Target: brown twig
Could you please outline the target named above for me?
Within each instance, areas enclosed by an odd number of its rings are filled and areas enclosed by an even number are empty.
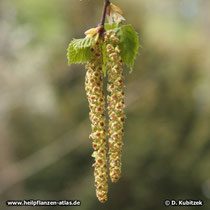
[[[107,8],[110,4],[110,0],[105,0],[103,9],[101,21],[98,26],[102,26],[101,27],[100,33],[102,34],[105,30],[104,29],[104,27],[106,16]]]

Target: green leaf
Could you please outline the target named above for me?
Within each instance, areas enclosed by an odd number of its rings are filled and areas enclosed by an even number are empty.
[[[111,23],[113,24],[105,24],[104,28],[106,29],[104,30],[109,30],[114,29],[119,27],[119,24],[115,23]]]
[[[73,63],[85,63],[89,61],[91,57],[91,53],[90,48],[92,47],[93,43],[93,38],[91,37],[86,37],[82,39],[73,39],[70,43],[68,47],[67,52],[68,64],[71,65]]]
[[[134,62],[138,53],[138,50],[140,46],[139,39],[137,32],[135,31],[131,25],[125,25],[118,28],[116,28],[116,32],[120,40],[119,47],[120,45],[121,54],[123,62],[124,62],[129,68],[130,66],[131,72],[134,65]]]
[[[138,50],[140,46],[138,34],[133,28],[131,25],[125,25],[121,26],[118,24],[114,23],[112,24],[105,24],[105,29],[108,30],[114,30],[118,36],[120,41],[119,45],[120,47],[121,52],[121,56],[123,61],[131,70],[132,71],[134,64],[134,62],[138,53]]]

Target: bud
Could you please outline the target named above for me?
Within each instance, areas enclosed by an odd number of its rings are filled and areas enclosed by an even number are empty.
[[[111,2],[107,10],[107,18],[109,23],[115,23],[113,22],[119,23],[125,20],[124,16],[123,18],[123,13],[121,9],[112,3]]]
[[[86,36],[94,37],[94,40],[96,44],[98,42],[100,33],[103,28],[100,26],[99,26],[95,28],[92,28],[88,30],[84,33]],[[94,50],[93,48],[92,51]]]

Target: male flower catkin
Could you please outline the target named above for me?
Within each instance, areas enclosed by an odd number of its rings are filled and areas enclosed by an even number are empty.
[[[122,59],[120,55],[119,40],[116,34],[112,29],[106,32],[105,36],[107,61],[108,76],[108,80],[107,91],[110,93],[107,97],[108,106],[109,124],[108,134],[109,136],[109,169],[110,177],[112,182],[117,182],[121,175],[121,162],[122,148],[123,144],[122,139],[124,133],[123,126],[125,120],[124,107],[125,107],[124,102],[124,94],[123,87],[124,89],[123,81],[124,79],[123,74],[122,63]]]
[[[89,104],[90,111],[89,115],[91,122],[92,132],[90,136],[92,140],[92,144],[94,151],[92,155],[95,159],[95,163],[93,164],[94,168],[95,184],[96,190],[96,194],[99,200],[99,201],[103,203],[107,201],[108,185],[107,176],[107,166],[106,131],[105,127],[106,123],[105,114],[104,116],[105,110],[105,99],[103,89],[103,83],[102,79],[103,75],[102,68],[103,61],[102,56],[102,50],[103,38],[101,37],[97,38],[95,43],[91,49],[91,59],[86,66],[87,70],[85,81],[85,87],[88,100]]]
[[[92,131],[90,135],[94,151],[92,155],[95,159],[93,166],[95,179],[96,195],[99,201],[103,203],[107,201],[108,186],[107,157],[106,135],[110,138],[108,139],[109,147],[109,169],[110,177],[112,182],[117,182],[121,175],[121,162],[122,148],[123,144],[122,139],[124,133],[123,126],[126,117],[124,113],[124,90],[123,79],[124,81],[122,65],[123,63],[128,66],[132,71],[135,59],[140,45],[137,33],[130,24],[128,25],[122,25],[121,23],[124,19],[122,10],[108,0],[104,0],[104,7],[100,23],[97,28],[92,28],[85,32],[86,38],[74,39],[70,42],[67,53],[68,60],[68,64],[77,63],[87,63],[86,67],[87,71],[85,81],[85,88],[89,104],[90,111],[89,115],[91,123],[91,127]],[[105,100],[103,89],[103,75],[107,75],[108,76],[107,83],[107,88],[108,94],[106,103]],[[107,133],[106,130],[106,121],[105,116],[106,104],[107,104],[109,119]],[[106,16],[109,23],[105,24]]]

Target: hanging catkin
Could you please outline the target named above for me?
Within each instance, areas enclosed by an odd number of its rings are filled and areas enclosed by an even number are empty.
[[[94,151],[92,155],[95,159],[94,165],[93,163],[95,180],[96,194],[100,202],[104,203],[107,199],[108,187],[107,174],[107,159],[106,136],[106,130],[105,107],[105,99],[103,89],[103,81],[102,76],[103,78],[102,66],[103,62],[102,55],[102,50],[103,38],[101,37],[94,45],[91,49],[92,56],[90,62],[86,66],[87,69],[85,85],[86,92],[89,104],[90,111],[89,115],[91,122],[92,132],[90,136],[92,140],[92,144]]]
[[[126,117],[124,111],[124,78],[122,65],[126,64],[132,71],[137,53],[140,45],[138,35],[137,33],[131,25],[123,25],[122,23],[125,19],[122,10],[108,0],[104,0],[104,5],[101,20],[97,27],[89,29],[85,32],[86,38],[74,39],[70,42],[67,53],[68,60],[68,64],[77,63],[87,63],[86,67],[87,71],[85,79],[85,88],[90,110],[89,116],[91,123],[91,132],[90,137],[94,151],[92,155],[95,160],[93,164],[96,190],[96,195],[99,201],[103,203],[107,201],[108,187],[108,174],[107,163],[109,159],[109,173],[112,182],[117,182],[121,176],[121,165],[122,147],[123,145],[122,138],[124,134],[123,126]],[[107,98],[106,102],[103,89],[103,76],[107,78]],[[107,126],[105,115],[106,108],[107,108],[109,120]],[[106,136],[108,140],[109,149],[107,149],[106,140]],[[107,16],[108,23],[104,24]],[[107,158],[107,151],[109,156]]]
[[[121,162],[122,148],[123,144],[122,139],[124,133],[123,126],[125,120],[124,107],[125,107],[124,102],[124,94],[123,87],[124,89],[123,81],[124,79],[123,74],[122,63],[122,59],[120,55],[119,40],[116,34],[113,30],[108,30],[105,35],[106,49],[107,58],[108,58],[107,64],[108,74],[108,80],[107,91],[110,93],[107,97],[108,108],[109,122],[108,126],[109,126],[108,132],[109,140],[108,139],[109,145],[109,169],[110,177],[112,182],[117,182],[121,175]]]

